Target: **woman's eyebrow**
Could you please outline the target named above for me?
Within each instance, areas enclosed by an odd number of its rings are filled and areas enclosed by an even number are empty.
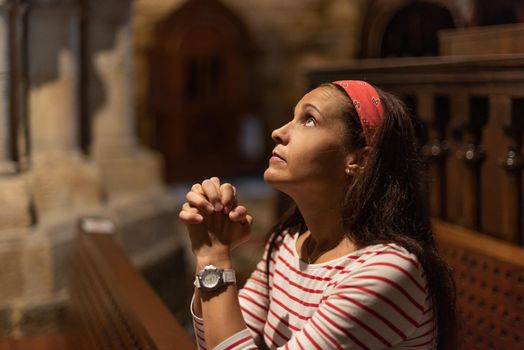
[[[324,116],[316,106],[310,103],[305,103],[303,106],[303,108],[310,107],[317,111],[317,112],[321,117],[325,119],[325,117]]]

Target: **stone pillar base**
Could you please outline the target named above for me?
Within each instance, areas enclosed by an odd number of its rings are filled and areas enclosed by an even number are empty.
[[[49,241],[33,228],[18,228],[20,235],[8,239],[2,234],[0,242],[0,260],[3,264],[0,268],[0,314],[0,337],[20,337],[28,334],[23,328],[27,321],[35,313],[27,313],[27,310],[32,309],[34,305],[39,305],[57,297],[52,295],[53,287],[53,263],[51,247]]]
[[[110,202],[115,200],[119,201],[119,197],[140,196],[147,193],[154,194],[158,194],[164,192],[164,186],[162,180],[162,174],[163,162],[161,156],[155,152],[144,149],[140,149],[137,153],[133,153],[126,157],[97,157],[95,161],[99,168],[104,189]]]
[[[32,163],[32,167],[28,174],[28,182],[33,196],[36,213],[36,219],[40,220],[50,215],[55,216],[61,216],[66,212],[83,212],[88,209],[100,207],[102,198],[102,190],[98,170],[95,165],[87,161],[77,153],[72,152],[65,154],[49,154],[34,156]]]
[[[7,175],[0,177],[0,208],[3,208],[0,211],[0,237],[5,240],[7,237],[18,236],[17,232],[21,232],[18,229],[30,226],[31,224],[30,205],[30,195],[25,177],[18,175]]]
[[[15,162],[9,161],[0,161],[0,174],[4,175],[5,174],[15,174],[18,168],[17,164]]]

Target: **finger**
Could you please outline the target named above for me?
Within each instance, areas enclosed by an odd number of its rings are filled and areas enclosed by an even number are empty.
[[[248,215],[245,216],[245,223],[249,225],[250,226],[251,226],[253,222],[253,218],[252,216],[248,214]]]
[[[242,227],[243,235],[241,243],[245,242],[249,240],[251,235],[251,231],[253,219],[251,215],[246,215],[243,223],[241,223]]]
[[[236,206],[234,209],[233,208],[229,214],[229,217],[232,221],[237,222],[242,222],[245,220],[247,212],[247,210],[244,206],[238,205],[240,206]]]
[[[202,188],[209,202],[214,206],[214,210],[217,211],[221,211],[223,208],[222,204],[221,204],[219,188],[220,184],[216,185],[216,180],[207,179],[202,182]]]
[[[211,177],[210,179],[216,187],[218,189],[220,188],[221,184],[220,179],[217,177]]]
[[[221,182],[219,178],[215,176],[210,178],[211,181],[215,186],[219,195],[220,200],[220,204],[222,207],[221,211],[225,209],[225,205],[223,199],[222,201],[221,185],[222,187]]]
[[[214,208],[212,204],[202,195],[196,193],[196,192],[191,191],[186,194],[186,198],[190,206],[198,209],[203,212],[208,213],[214,212]]]
[[[203,222],[203,216],[197,213],[191,212],[184,210],[183,210],[179,213],[179,217],[184,223],[193,224],[199,224]]]
[[[231,210],[232,208],[236,207],[236,198],[234,194],[235,192],[234,188],[231,184],[227,183],[225,183],[220,186],[221,202],[224,207],[224,211],[227,215]]]
[[[191,188],[191,191],[195,192],[202,195],[206,195],[205,194],[202,188],[201,184],[197,183],[198,184],[194,184]]]
[[[185,202],[182,206],[182,210],[180,210],[188,213],[197,215],[203,218],[204,220],[204,214],[206,213],[203,213],[196,208],[189,206],[191,205],[187,202]]]
[[[199,210],[195,207],[192,207],[188,202],[185,202],[182,206],[182,210],[187,211],[193,213],[202,214],[200,215],[205,214]]]

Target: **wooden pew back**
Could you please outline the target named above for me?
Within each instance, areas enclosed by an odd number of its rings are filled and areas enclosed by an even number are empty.
[[[459,349],[524,349],[524,249],[458,226],[440,221],[434,221],[435,230],[442,254],[453,269],[457,290],[457,299],[459,315]]]
[[[321,83],[343,79],[363,79],[401,97],[412,111],[422,152],[429,161],[429,175],[430,205],[432,216],[524,246],[524,194],[522,181],[524,172],[524,155],[522,151],[522,137],[524,130],[524,54],[508,55],[484,55],[396,58],[361,60],[312,69],[306,76],[312,89]]]
[[[148,285],[113,238],[114,227],[110,221],[98,219],[83,219],[80,223],[80,233],[74,247],[71,282],[71,299],[68,316],[71,344],[74,348],[85,349],[184,349],[195,349],[195,345],[158,297]]]

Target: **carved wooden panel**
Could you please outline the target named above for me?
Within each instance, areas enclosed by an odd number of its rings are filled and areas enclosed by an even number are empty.
[[[457,294],[460,349],[524,349],[524,250],[469,230],[464,229],[457,226],[437,222],[436,229],[442,252],[446,260],[452,267],[457,289]]]

